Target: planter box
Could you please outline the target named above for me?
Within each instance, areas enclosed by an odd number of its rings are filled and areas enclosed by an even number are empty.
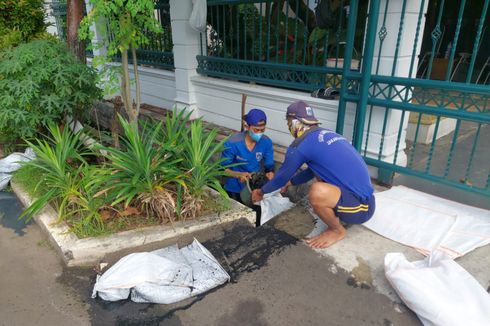
[[[52,207],[47,206],[38,214],[33,218],[43,231],[47,232],[50,240],[60,255],[67,266],[71,266],[92,265],[98,262],[107,254],[160,241],[207,228],[212,226],[237,220],[243,218],[247,219],[252,225],[255,225],[255,212],[249,208],[233,200],[230,200],[230,209],[225,212],[207,215],[194,220],[190,220],[182,222],[176,222],[172,225],[162,225],[126,231],[107,236],[80,239],[75,235],[69,231],[68,226],[64,223],[56,223],[57,219],[57,213]],[[17,184],[12,182],[12,188],[15,193],[23,205],[27,207],[34,200]]]

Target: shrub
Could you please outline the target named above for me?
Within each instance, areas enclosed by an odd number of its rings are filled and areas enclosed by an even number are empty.
[[[93,69],[78,62],[65,46],[57,42],[46,40],[39,40],[21,45],[13,50],[0,53],[0,116],[0,134],[9,137],[11,141],[21,138],[31,137],[44,128],[50,123],[57,122],[65,115],[81,115],[100,96],[100,92],[96,85],[96,75]]]
[[[43,0],[24,0],[20,1],[16,0],[2,0],[0,3],[0,48],[2,49],[8,46],[15,46],[23,42],[26,42],[39,37],[46,31],[46,24],[44,21],[44,15]]]

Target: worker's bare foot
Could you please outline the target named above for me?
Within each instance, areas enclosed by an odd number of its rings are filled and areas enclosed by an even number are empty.
[[[339,229],[329,229],[317,236],[306,240],[306,242],[309,246],[313,248],[318,249],[326,248],[341,240],[345,237],[346,232],[344,228]]]

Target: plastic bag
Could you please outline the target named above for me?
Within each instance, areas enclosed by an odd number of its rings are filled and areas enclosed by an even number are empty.
[[[230,277],[208,250],[196,240],[188,246],[179,249],[176,245],[151,252],[135,253],[124,257],[97,279],[92,292],[92,299],[98,294],[103,300],[114,301],[127,299],[131,293],[131,300],[135,302],[169,304],[177,302],[209,290],[228,281]]]
[[[12,176],[12,173],[19,169],[21,166],[21,162],[26,162],[32,160],[36,157],[34,152],[31,148],[27,148],[24,153],[13,153],[2,159],[0,159],[0,191],[4,189],[8,184]]]
[[[388,280],[406,305],[416,313],[424,325],[442,325],[447,326],[458,325],[490,325],[490,296],[483,288],[465,269],[440,251],[420,261],[408,262],[402,253],[390,253],[385,256],[385,274]]]
[[[260,203],[261,209],[261,225],[262,225],[274,217],[283,212],[295,206],[287,197],[282,197],[279,190],[265,195]]]
[[[195,30],[200,32],[204,32],[206,31],[207,23],[207,5],[206,0],[193,0],[193,9],[189,19],[189,23],[191,27]]]

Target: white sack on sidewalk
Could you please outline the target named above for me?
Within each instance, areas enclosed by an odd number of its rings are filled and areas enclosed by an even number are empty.
[[[24,153],[13,153],[2,159],[0,159],[0,191],[4,189],[8,184],[12,176],[12,173],[19,169],[21,166],[21,162],[25,162],[33,160],[35,157],[35,153],[31,148],[27,148]]]
[[[490,325],[490,296],[470,274],[449,257],[439,252],[421,261],[408,262],[402,253],[390,253],[385,256],[385,274],[388,280],[406,305],[416,313],[424,325],[457,326],[463,325],[480,326]]]
[[[135,302],[169,304],[177,302],[209,290],[228,281],[230,277],[207,249],[195,239],[193,243],[180,249],[176,245],[150,252],[136,253],[124,257],[98,278],[93,290],[92,299],[98,294],[103,300],[114,301],[126,299],[131,293],[131,299]]]
[[[372,218],[362,225],[387,238],[415,248],[426,255],[435,250],[443,251],[453,258],[459,257],[479,247],[490,243],[490,211],[465,205],[421,192],[402,186],[398,186],[386,191],[375,194],[376,200],[376,211]]]
[[[262,225],[274,217],[287,210],[295,206],[295,204],[290,201],[288,197],[283,197],[278,190],[271,193],[265,194],[263,198],[260,202],[261,210],[261,225]]]

